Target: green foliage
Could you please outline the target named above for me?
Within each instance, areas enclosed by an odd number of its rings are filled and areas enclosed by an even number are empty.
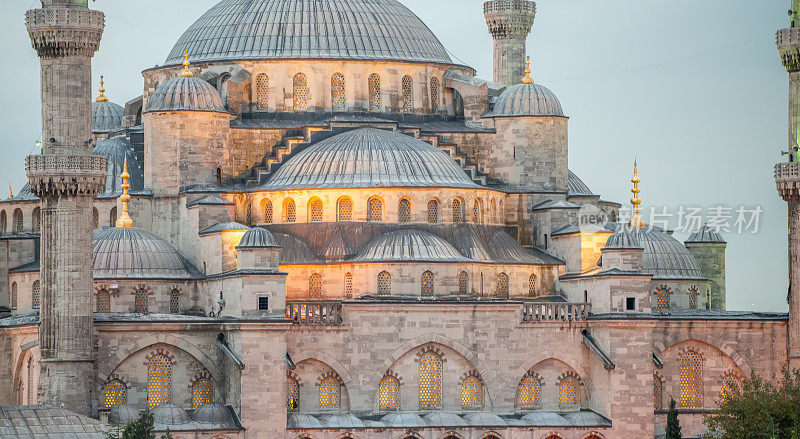
[[[704,419],[710,433],[700,436],[705,439],[737,439],[741,438],[758,439],[800,439],[800,369],[793,372],[784,369],[780,382],[776,383],[768,381],[753,373],[738,386],[734,386],[720,404],[719,408]]]
[[[154,421],[152,413],[148,411],[142,413],[138,419],[130,422],[123,428],[112,428],[112,431],[107,434],[108,439],[156,439],[154,434],[152,434],[154,426]],[[160,439],[173,439],[173,438],[168,428],[164,435],[161,436]]]
[[[666,429],[666,439],[682,439],[681,427],[678,418],[678,412],[676,408],[676,403],[674,399],[670,398],[669,410],[667,414]]]

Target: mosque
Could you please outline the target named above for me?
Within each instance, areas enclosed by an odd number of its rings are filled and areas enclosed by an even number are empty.
[[[663,437],[668,400],[676,399],[686,438],[704,431],[703,418],[750,372],[776,378],[784,367],[800,368],[800,265],[791,260],[790,314],[726,311],[725,239],[705,225],[684,242],[641,220],[640,174],[608,177],[632,181],[632,208],[602,198],[568,168],[568,117],[555,93],[533,79],[525,46],[537,9],[530,0],[490,0],[483,10],[494,44],[492,80],[477,78],[475,69],[455,62],[430,29],[398,0],[221,0],[183,33],[162,65],[143,70],[143,94],[121,105],[111,101],[103,79],[92,97],[91,64],[105,26],[103,12],[87,8],[87,0],[41,0],[41,8],[28,11],[25,21],[42,69],[42,152],[26,159],[29,184],[0,204],[0,389],[0,437],[65,437],[67,431],[89,439],[151,410],[157,432],[170,431],[174,438],[397,439],[594,439]],[[800,253],[800,168],[793,161],[775,167],[779,194],[790,204],[790,254]],[[789,75],[792,100],[800,97],[800,29],[779,30],[778,47]]]

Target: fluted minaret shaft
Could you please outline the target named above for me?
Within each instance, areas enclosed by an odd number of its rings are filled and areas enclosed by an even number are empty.
[[[43,403],[57,405],[85,415],[93,415],[96,388],[93,313],[92,260],[92,201],[103,188],[106,171],[106,158],[91,155],[91,59],[99,46],[104,26],[104,15],[100,12],[87,9],[87,0],[42,0],[42,8],[27,11],[26,22],[31,41],[40,58],[41,70],[42,136],[42,154],[29,156],[27,160],[27,172],[32,192],[41,199],[41,288],[42,298],[40,324],[41,371],[38,399]]]
[[[509,86],[519,84],[524,75],[526,54],[526,39],[531,30],[534,21],[536,10],[536,5],[533,1],[525,0],[492,0],[484,3],[484,13],[489,31],[494,40],[493,63],[493,81]]]

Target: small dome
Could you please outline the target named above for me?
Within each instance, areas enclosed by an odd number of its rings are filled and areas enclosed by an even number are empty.
[[[313,416],[305,414],[299,413],[293,413],[290,417],[287,423],[287,428],[292,429],[316,429],[323,428],[322,423],[318,419]]]
[[[326,427],[333,428],[363,428],[367,426],[361,419],[350,413],[339,413],[330,415],[323,418]]]
[[[225,106],[217,90],[208,83],[197,77],[180,76],[169,80],[160,85],[149,99],[146,112],[196,111],[204,111],[225,113]]]
[[[590,196],[594,195],[590,188],[574,173],[572,171],[568,171],[568,186],[569,196]]]
[[[637,230],[639,243],[644,250],[642,264],[642,271],[652,273],[655,279],[686,279],[703,280],[699,265],[693,256],[682,243],[657,227],[648,226]],[[629,228],[626,224],[617,224],[617,230]]]
[[[220,403],[212,402],[208,402],[195,409],[193,413],[193,419],[198,422],[213,424],[229,424],[233,423],[233,419],[229,409]]]
[[[372,240],[361,252],[355,261],[380,262],[464,262],[470,260],[465,257],[452,245],[443,239],[428,232],[414,229],[403,229],[380,235]]]
[[[572,422],[573,425],[578,426],[599,426],[608,425],[609,421],[599,414],[590,411],[585,410],[581,411],[577,411],[565,414],[564,417]]]
[[[492,117],[523,116],[557,116],[564,117],[563,111],[560,102],[553,92],[545,87],[538,84],[528,83],[522,83],[507,88],[496,100],[493,111],[487,116]]]
[[[601,250],[618,250],[639,249],[643,249],[640,240],[639,233],[640,229],[629,227],[623,225],[622,227],[610,236],[606,242],[605,247]]]
[[[495,414],[488,412],[475,412],[473,413],[469,413],[464,416],[464,418],[470,425],[477,426],[505,426],[506,422],[501,418]]]
[[[397,413],[391,413],[384,416],[381,420],[387,427],[396,427],[419,428],[427,427],[425,420],[415,413],[405,412],[399,412]]]
[[[522,419],[531,423],[537,426],[568,426],[573,425],[571,421],[562,416],[557,413],[551,412],[532,412],[534,413],[529,413],[523,416]]]
[[[142,169],[133,150],[129,139],[125,137],[115,137],[98,141],[92,152],[95,155],[105,156],[107,159],[107,171],[106,180],[103,193],[99,194],[99,198],[116,198],[123,194],[120,187],[122,183],[120,176],[122,174],[125,160],[127,158],[128,171],[130,175],[128,182],[131,186],[130,191],[135,192],[144,189],[144,181]]]
[[[140,415],[140,411],[132,405],[125,403],[120,403],[112,406],[108,418],[110,423],[120,425],[125,425],[132,421],[138,419]]]
[[[266,229],[259,227],[254,227],[248,231],[243,235],[239,244],[236,248],[241,249],[267,248],[278,247],[278,245],[273,235]]]
[[[689,238],[684,242],[689,243],[719,243],[721,244],[726,242],[720,233],[711,228],[705,223],[699,230],[691,234]]]
[[[170,243],[154,234],[145,230],[133,227],[125,228],[105,227],[94,231],[94,258],[93,263],[95,279],[194,279],[200,276],[198,272]]]
[[[107,133],[121,129],[122,125],[122,119],[124,112],[124,108],[117,104],[107,101],[95,102],[92,103],[92,132],[96,134]]]
[[[467,422],[462,418],[456,414],[451,412],[432,412],[427,414],[424,418],[429,425],[433,427],[449,427],[466,426]]]
[[[154,423],[164,425],[178,425],[185,424],[190,422],[190,418],[186,410],[172,403],[167,402],[159,405],[152,411]]]

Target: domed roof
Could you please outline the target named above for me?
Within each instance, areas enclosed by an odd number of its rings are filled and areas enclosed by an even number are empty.
[[[372,240],[354,260],[358,261],[379,262],[456,262],[469,261],[452,245],[443,239],[428,232],[414,229],[402,229],[380,235]]]
[[[521,83],[507,88],[497,99],[495,102],[493,111],[488,115],[492,117],[517,116],[564,116],[560,102],[554,93],[545,87],[534,83]]]
[[[108,418],[110,423],[120,425],[125,425],[132,421],[138,419],[140,415],[140,411],[132,405],[125,403],[120,403],[118,404],[114,404],[111,409]]]
[[[640,229],[628,227],[623,225],[607,239],[603,250],[618,250],[643,249],[643,248],[640,242],[640,238],[639,233]]]
[[[570,196],[581,196],[585,195],[589,196],[594,195],[590,188],[574,173],[572,171],[568,171],[568,188]]]
[[[363,187],[444,187],[475,188],[479,187],[451,157],[434,146],[413,137],[393,131],[370,128],[360,128],[345,132],[321,141],[305,149],[279,168],[267,182],[266,189],[348,188]]]
[[[659,228],[650,226],[631,233],[638,237],[640,246],[644,249],[642,264],[643,272],[652,273],[654,279],[695,279],[700,280],[704,279],[702,275],[697,261],[681,242]],[[617,225],[617,230],[629,228],[626,224]],[[618,235],[622,242],[624,235]],[[621,241],[618,245],[624,245]]]
[[[323,418],[326,427],[331,428],[363,428],[367,426],[361,419],[350,413],[338,413],[336,414],[329,415]]]
[[[152,233],[145,230],[133,227],[120,228],[114,227],[106,227],[95,230],[94,235],[94,251],[93,266],[95,279],[193,279],[199,277],[199,272],[168,242]]]
[[[279,255],[280,264],[303,263],[315,263],[320,262],[305,242],[298,237],[294,235],[279,233],[275,233],[274,238],[281,249]]]
[[[507,425],[505,421],[494,413],[486,412],[473,412],[465,415],[464,418],[470,425],[481,426],[502,426]]]
[[[249,59],[354,59],[414,61],[451,64],[452,62],[445,49],[428,27],[411,11],[396,0],[223,0],[203,15],[179,38],[164,64],[170,65],[180,63],[186,48],[194,62]]]
[[[193,111],[225,112],[225,106],[220,95],[215,88],[208,83],[197,77],[191,76],[180,76],[166,81],[157,88],[148,101],[146,112]]]
[[[124,108],[118,104],[107,101],[92,102],[92,133],[106,133],[121,129],[122,123],[122,119],[124,112]]]
[[[189,423],[190,419],[188,413],[182,408],[172,403],[166,402],[154,408],[152,412],[154,423],[164,425],[179,425]]]
[[[387,427],[408,427],[412,428],[427,427],[427,423],[417,414],[410,412],[397,412],[395,413],[390,413],[384,416],[381,420]]]
[[[274,237],[268,230],[260,227],[254,227],[248,231],[243,235],[239,244],[236,248],[239,249],[246,249],[263,248],[278,247]]]
[[[547,426],[569,426],[573,424],[569,420],[557,413],[551,412],[534,412],[526,414],[522,418],[522,420],[528,421],[536,425]]]
[[[193,413],[193,419],[198,422],[213,424],[226,424],[233,423],[233,419],[229,409],[220,403],[212,402],[208,402],[195,409]]]
[[[131,186],[130,190],[133,192],[143,190],[144,184],[143,173],[136,156],[132,149],[130,141],[125,137],[115,137],[98,141],[92,152],[95,155],[101,155],[107,157],[107,171],[106,180],[103,193],[99,194],[99,198],[114,198],[119,197],[122,193],[121,185],[122,181],[120,177],[122,173],[125,160],[127,158],[128,171],[130,175],[128,182]]]
[[[439,427],[443,427],[466,426],[467,424],[463,418],[452,412],[435,411],[427,414],[423,417],[430,426]]]
[[[686,241],[686,243],[727,243],[719,232],[711,228],[705,223],[699,230],[691,234],[690,236]]]

